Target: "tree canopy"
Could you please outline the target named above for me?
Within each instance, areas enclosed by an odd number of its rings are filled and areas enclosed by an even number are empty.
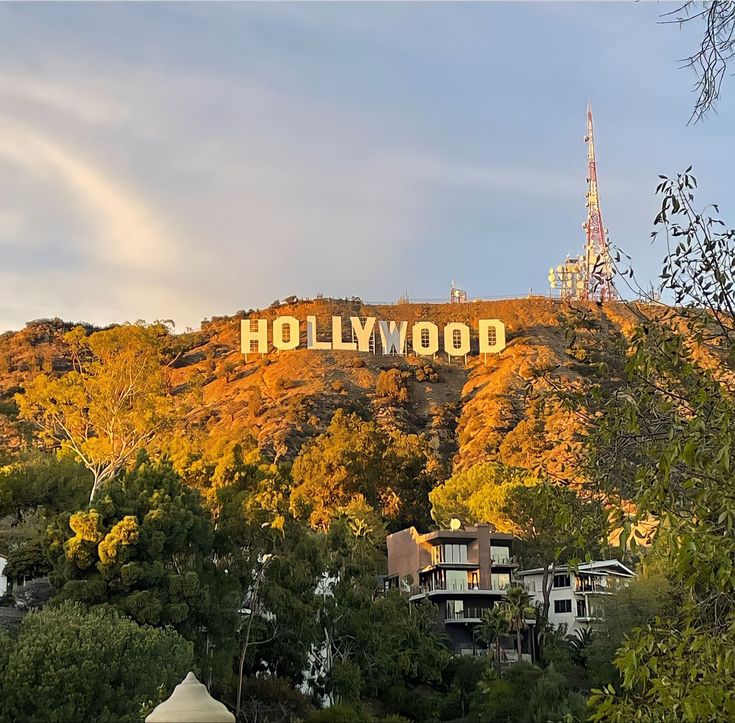
[[[656,223],[669,242],[660,287],[675,297],[677,307],[639,309],[640,322],[632,341],[633,352],[628,361],[626,386],[608,400],[595,435],[590,440],[598,483],[610,497],[625,495],[636,504],[622,512],[630,545],[638,547],[637,523],[653,518],[657,523],[653,535],[653,551],[667,577],[671,595],[676,602],[668,613],[634,629],[621,647],[616,662],[622,682],[617,690],[612,684],[595,693],[595,719],[608,721],[677,719],[682,721],[731,720],[735,714],[735,676],[731,650],[735,631],[735,491],[732,472],[735,462],[732,434],[735,412],[733,377],[735,359],[734,230],[728,230],[708,211],[694,208],[695,179],[688,170],[674,179],[663,178],[658,188],[663,200]]]
[[[193,646],[173,631],[141,626],[109,607],[88,611],[78,604],[68,602],[58,607],[28,614],[23,621],[16,639],[1,640],[0,669],[0,717],[20,723],[34,723],[42,720],[50,723],[139,721],[159,702],[163,700],[194,666]]]
[[[48,550],[55,567],[52,576],[62,598],[94,605],[111,603],[141,624],[171,625],[192,640],[203,626],[215,635],[233,630],[235,613],[231,606],[227,614],[227,597],[238,594],[236,581],[229,582],[212,562],[213,525],[197,491],[185,485],[167,464],[142,462],[128,474],[107,484],[92,506],[82,511],[60,514],[48,532]]]
[[[162,325],[147,326],[127,324],[87,335],[84,327],[78,327],[64,336],[73,361],[73,370],[59,377],[44,373],[38,375],[15,398],[22,418],[32,421],[39,430],[42,441],[55,445],[81,462],[93,475],[90,501],[94,497],[100,485],[113,478],[134,460],[139,451],[152,443],[165,427],[172,424],[174,403],[170,378],[163,359]]]
[[[431,490],[429,496],[432,506],[432,518],[442,527],[448,527],[451,518],[459,518],[464,524],[491,523],[499,532],[515,532],[514,522],[504,513],[509,493],[517,487],[524,485],[533,487],[539,480],[526,469],[507,466],[496,462],[485,462],[474,466],[467,470],[456,473],[445,482]]]

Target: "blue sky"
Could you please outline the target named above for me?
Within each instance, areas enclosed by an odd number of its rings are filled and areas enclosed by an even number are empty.
[[[444,298],[453,279],[473,296],[505,296],[545,290],[547,269],[583,247],[586,148],[583,142],[586,99],[591,96],[595,117],[603,217],[612,241],[630,253],[642,281],[656,278],[662,252],[650,243],[657,177],[694,164],[702,202],[719,202],[728,222],[735,213],[731,130],[735,125],[735,80],[726,85],[718,114],[688,128],[693,76],[676,63],[695,46],[694,31],[656,23],[673,3],[536,3],[3,4],[0,15],[0,330],[18,328],[27,320],[50,315],[96,323],[172,317],[180,330],[210,316],[264,305],[288,295],[358,295],[367,300],[393,300],[407,290],[413,297]]]

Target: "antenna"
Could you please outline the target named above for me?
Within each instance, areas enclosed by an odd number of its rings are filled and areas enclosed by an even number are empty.
[[[604,301],[615,298],[611,281],[612,277],[611,261],[609,254],[607,232],[603,225],[600,206],[594,140],[594,130],[591,104],[588,99],[587,108],[587,132],[585,138],[588,150],[587,197],[587,218],[583,227],[586,233],[584,261],[585,286],[584,297],[590,299]]]

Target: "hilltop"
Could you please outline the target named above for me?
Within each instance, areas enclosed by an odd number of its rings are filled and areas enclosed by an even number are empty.
[[[388,427],[427,435],[449,469],[460,470],[489,459],[530,468],[541,466],[560,478],[575,479],[574,461],[580,442],[578,422],[572,413],[558,407],[541,406],[540,394],[554,384],[566,389],[582,388],[596,372],[593,363],[619,357],[635,319],[625,304],[569,304],[540,296],[526,299],[455,304],[366,305],[358,300],[321,299],[280,304],[265,310],[206,320],[199,331],[169,336],[169,355],[177,384],[198,377],[203,397],[196,421],[210,442],[251,437],[270,459],[291,459],[306,440],[324,431],[336,408],[351,409]],[[452,321],[467,323],[475,333],[478,319],[499,319],[506,324],[507,346],[502,353],[487,358],[470,357],[467,366],[437,353],[436,359],[300,349],[244,358],[239,349],[240,320],[246,317],[270,319],[287,314],[302,320],[313,314],[325,328],[334,314],[409,321],[431,320],[442,326]],[[13,396],[39,371],[62,375],[71,367],[62,336],[77,324],[57,320],[30,321],[23,330],[0,335],[0,444],[14,450],[24,445],[24,430],[15,418]]]

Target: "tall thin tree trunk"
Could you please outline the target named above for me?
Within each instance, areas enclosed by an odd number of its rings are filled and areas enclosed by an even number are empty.
[[[97,475],[95,473],[89,499],[89,505],[91,505],[93,501],[95,495],[99,484],[99,480]]]
[[[245,638],[241,652],[239,663],[239,671],[238,688],[235,716],[236,722],[239,718],[241,707],[241,700],[243,681],[244,664],[249,641],[252,621],[255,613],[255,596],[257,593],[257,581],[254,590],[253,597],[250,603],[250,613]]]
[[[516,633],[517,641],[518,663],[519,665],[522,661],[522,638],[521,634],[522,630],[522,618],[520,618],[516,621],[517,623],[517,628]]]

